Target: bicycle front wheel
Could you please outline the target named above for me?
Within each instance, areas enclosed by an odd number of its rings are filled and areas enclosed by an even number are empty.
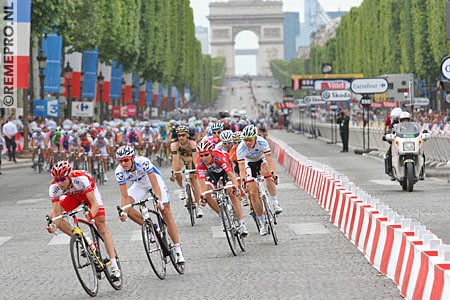
[[[98,292],[98,279],[93,257],[91,255],[87,245],[81,236],[77,234],[73,234],[71,238],[70,243],[70,251],[73,265],[77,276],[83,288],[91,297],[95,297]]]
[[[190,217],[191,226],[194,226],[195,224],[196,213],[196,209],[194,205],[194,199],[192,196],[192,188],[190,184],[188,182],[186,185],[186,197],[187,197],[186,201],[187,209],[189,213]]]
[[[278,243],[278,240],[274,225],[276,216],[274,215],[272,210],[269,206],[268,201],[267,203],[267,198],[264,194],[261,198],[262,198],[263,203],[265,211],[267,221],[270,233],[272,235],[275,245],[279,244]]]
[[[236,237],[234,233],[233,224],[230,216],[229,211],[226,206],[229,204],[223,203],[220,207],[222,222],[224,231],[230,248],[233,255],[237,257],[236,242]]]
[[[161,245],[158,238],[157,238],[155,230],[151,222],[144,221],[142,228],[142,235],[144,246],[148,259],[153,270],[157,277],[163,280],[166,275],[166,264]]]

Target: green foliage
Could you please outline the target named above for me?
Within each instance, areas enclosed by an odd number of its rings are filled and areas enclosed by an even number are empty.
[[[366,77],[392,73],[415,73],[418,78],[427,78],[435,79],[439,78],[439,65],[443,57],[447,55],[450,44],[446,39],[446,34],[444,25],[446,0],[364,0],[359,8],[352,8],[350,12],[342,17],[335,37],[322,46],[315,46],[311,48],[309,58],[292,60],[288,62],[278,61],[272,61],[270,65],[273,74],[283,84],[289,82],[288,78],[292,75],[313,74],[320,74],[320,67],[322,63],[328,62],[333,64],[335,73],[363,73]]]

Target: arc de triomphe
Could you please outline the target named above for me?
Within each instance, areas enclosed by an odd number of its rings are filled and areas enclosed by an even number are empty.
[[[257,59],[257,75],[271,75],[269,61],[273,59],[283,59],[284,48],[283,43],[283,24],[284,16],[282,10],[282,1],[242,0],[230,0],[227,2],[211,2],[209,5],[209,18],[211,32],[210,39],[211,53],[212,57],[223,56],[226,60],[226,76],[231,76],[235,75],[235,51],[234,47],[236,35],[243,31],[247,30],[254,32],[258,38],[259,48]]]

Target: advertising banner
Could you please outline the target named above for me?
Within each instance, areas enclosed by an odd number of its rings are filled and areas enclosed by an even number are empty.
[[[72,104],[72,116],[77,117],[93,117],[94,115],[94,103],[92,102],[87,102],[73,101]]]
[[[34,116],[39,117],[59,117],[60,115],[60,104],[58,99],[48,100],[43,100],[39,99],[33,101],[34,110]]]

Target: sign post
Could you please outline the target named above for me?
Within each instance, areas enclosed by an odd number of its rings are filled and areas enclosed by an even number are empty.
[[[365,78],[363,79],[357,79],[353,80],[351,84],[351,88],[352,92],[358,94],[362,94],[363,96],[360,102],[363,108],[363,149],[356,149],[353,151],[357,154],[367,153],[377,149],[370,149],[370,106],[372,102],[370,95],[382,93],[386,92],[388,88],[388,83],[386,79],[382,78]],[[366,128],[367,126],[367,148],[365,142]]]

